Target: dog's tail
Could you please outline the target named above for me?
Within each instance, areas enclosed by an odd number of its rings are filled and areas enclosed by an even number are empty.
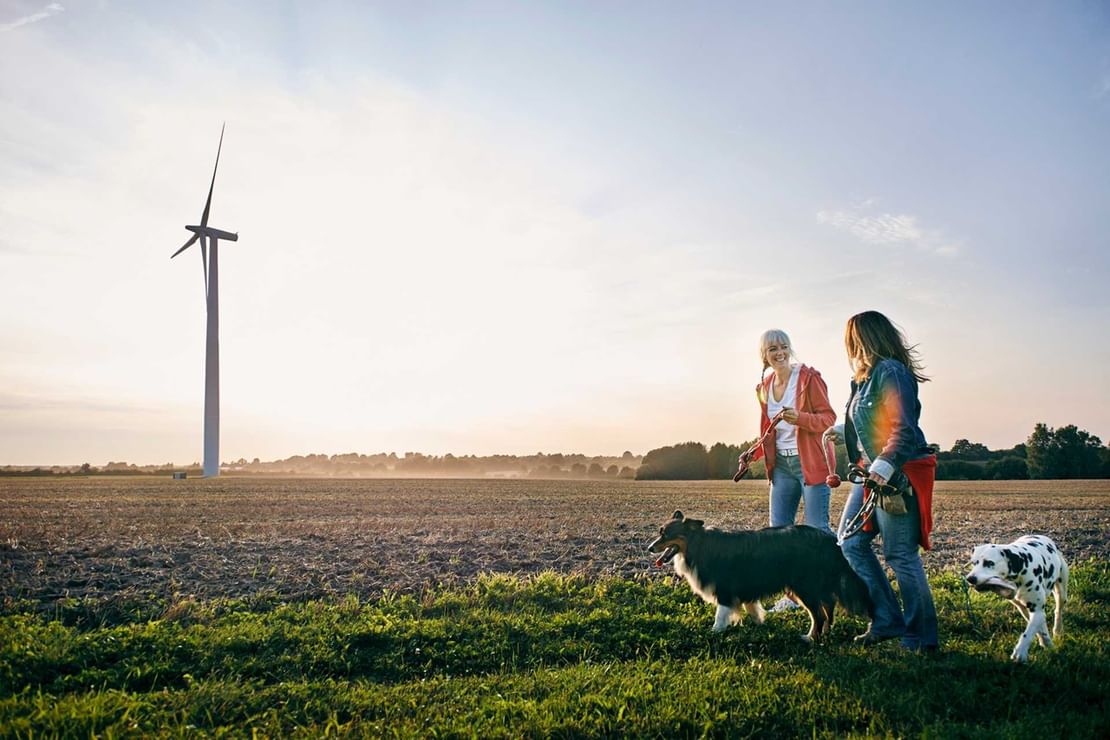
[[[873,618],[874,614],[874,604],[866,584],[841,555],[842,560],[839,581],[839,588],[837,596],[842,606],[850,613],[860,617]]]

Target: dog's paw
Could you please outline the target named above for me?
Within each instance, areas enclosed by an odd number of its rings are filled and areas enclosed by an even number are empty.
[[[1012,661],[1022,663],[1028,662],[1028,654],[1027,650],[1022,652],[1019,648],[1015,648],[1010,657]]]

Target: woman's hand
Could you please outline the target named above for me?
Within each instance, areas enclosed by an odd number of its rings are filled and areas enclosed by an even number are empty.
[[[782,416],[783,420],[791,424],[796,425],[798,421],[799,415],[797,410],[792,408],[784,408],[782,411]]]
[[[880,486],[886,485],[888,479],[875,472],[870,472],[868,478],[875,482]]]
[[[822,435],[823,442],[831,442],[835,445],[841,443],[841,438],[836,426],[834,425],[825,430]]]

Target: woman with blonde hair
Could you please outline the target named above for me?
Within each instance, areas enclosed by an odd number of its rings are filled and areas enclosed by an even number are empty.
[[[918,548],[930,549],[929,535],[932,527],[931,502],[936,459],[918,424],[921,410],[918,394],[918,383],[927,381],[915,349],[885,315],[873,310],[850,317],[845,330],[845,346],[854,375],[844,424],[827,429],[826,438],[844,438],[850,461],[866,472],[866,480],[853,486],[847,499],[839,527],[843,551],[853,568],[867,584],[876,608],[869,630],[855,639],[867,646],[898,637],[904,647],[916,651],[936,651],[939,642],[935,607]],[[896,576],[901,597],[901,607],[872,547],[876,535],[881,535],[884,559]],[[876,505],[862,528],[854,526],[872,496]]]
[[[835,422],[836,414],[829,401],[827,387],[818,371],[806,365],[792,362],[796,358],[788,335],[780,329],[770,329],[762,334],[759,347],[764,370],[755,391],[761,408],[760,435],[766,440],[748,456],[742,456],[742,464],[764,457],[769,484],[769,518],[771,526],[794,525],[800,501],[804,501],[804,523],[830,533],[829,516],[830,489],[825,480],[828,474],[822,432]],[[772,611],[793,608],[798,604],[785,597],[774,605]],[[766,434],[773,421],[781,413],[773,434]]]
[[[829,522],[829,487],[826,482],[828,471],[821,433],[835,421],[836,415],[829,401],[827,387],[818,371],[806,365],[792,362],[796,358],[788,335],[780,329],[769,329],[760,337],[760,353],[763,364],[761,379],[755,390],[761,407],[760,436],[764,436],[778,414],[783,415],[772,434],[768,434],[763,444],[755,449],[749,461],[764,458],[770,487],[769,518],[771,527],[794,524],[799,504],[803,499],[805,524],[831,533]]]

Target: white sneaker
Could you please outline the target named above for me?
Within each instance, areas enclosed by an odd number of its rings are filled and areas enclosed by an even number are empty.
[[[788,597],[784,596],[773,605],[768,611],[772,613],[786,611],[800,608],[799,604]]]

